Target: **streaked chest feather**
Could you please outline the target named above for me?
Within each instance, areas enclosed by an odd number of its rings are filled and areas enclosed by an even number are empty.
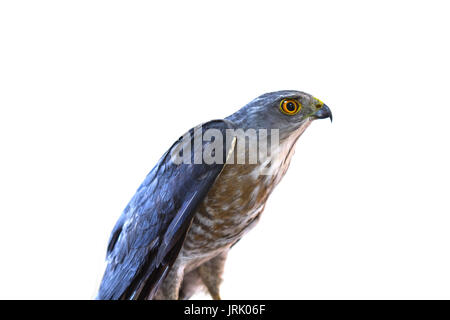
[[[297,136],[281,144],[271,157],[260,163],[252,165],[248,164],[227,164],[223,171],[209,192],[205,199],[198,208],[187,236],[183,248],[183,256],[193,258],[212,255],[216,252],[229,247],[237,241],[256,224],[263,210],[268,197],[287,171],[292,157]]]

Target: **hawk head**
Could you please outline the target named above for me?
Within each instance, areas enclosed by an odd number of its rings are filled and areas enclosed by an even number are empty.
[[[263,94],[246,105],[234,114],[227,118],[237,124],[237,126],[243,129],[278,129],[280,137],[282,140],[302,132],[313,120],[329,118],[332,120],[332,113],[328,106],[318,99],[309,94],[300,91],[288,90]]]

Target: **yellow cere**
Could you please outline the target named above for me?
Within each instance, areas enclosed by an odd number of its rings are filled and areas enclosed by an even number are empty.
[[[324,104],[325,103],[320,100],[320,99],[313,97],[314,99],[317,103],[317,108],[320,109]]]

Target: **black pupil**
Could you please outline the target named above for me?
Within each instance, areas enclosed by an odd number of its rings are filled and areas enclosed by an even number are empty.
[[[295,104],[292,102],[288,102],[286,106],[287,110],[290,112],[294,112],[295,110]]]

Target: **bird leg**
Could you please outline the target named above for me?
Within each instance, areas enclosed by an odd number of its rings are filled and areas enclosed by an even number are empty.
[[[162,283],[155,297],[156,300],[179,300],[179,292],[183,278],[184,274],[184,266],[182,266],[178,263],[175,263],[172,267],[170,271],[167,276]]]
[[[198,267],[198,271],[202,280],[204,284],[207,288],[209,293],[214,300],[221,300],[220,295],[220,285],[222,281],[221,277],[223,273],[228,250],[227,250],[204,263]]]

